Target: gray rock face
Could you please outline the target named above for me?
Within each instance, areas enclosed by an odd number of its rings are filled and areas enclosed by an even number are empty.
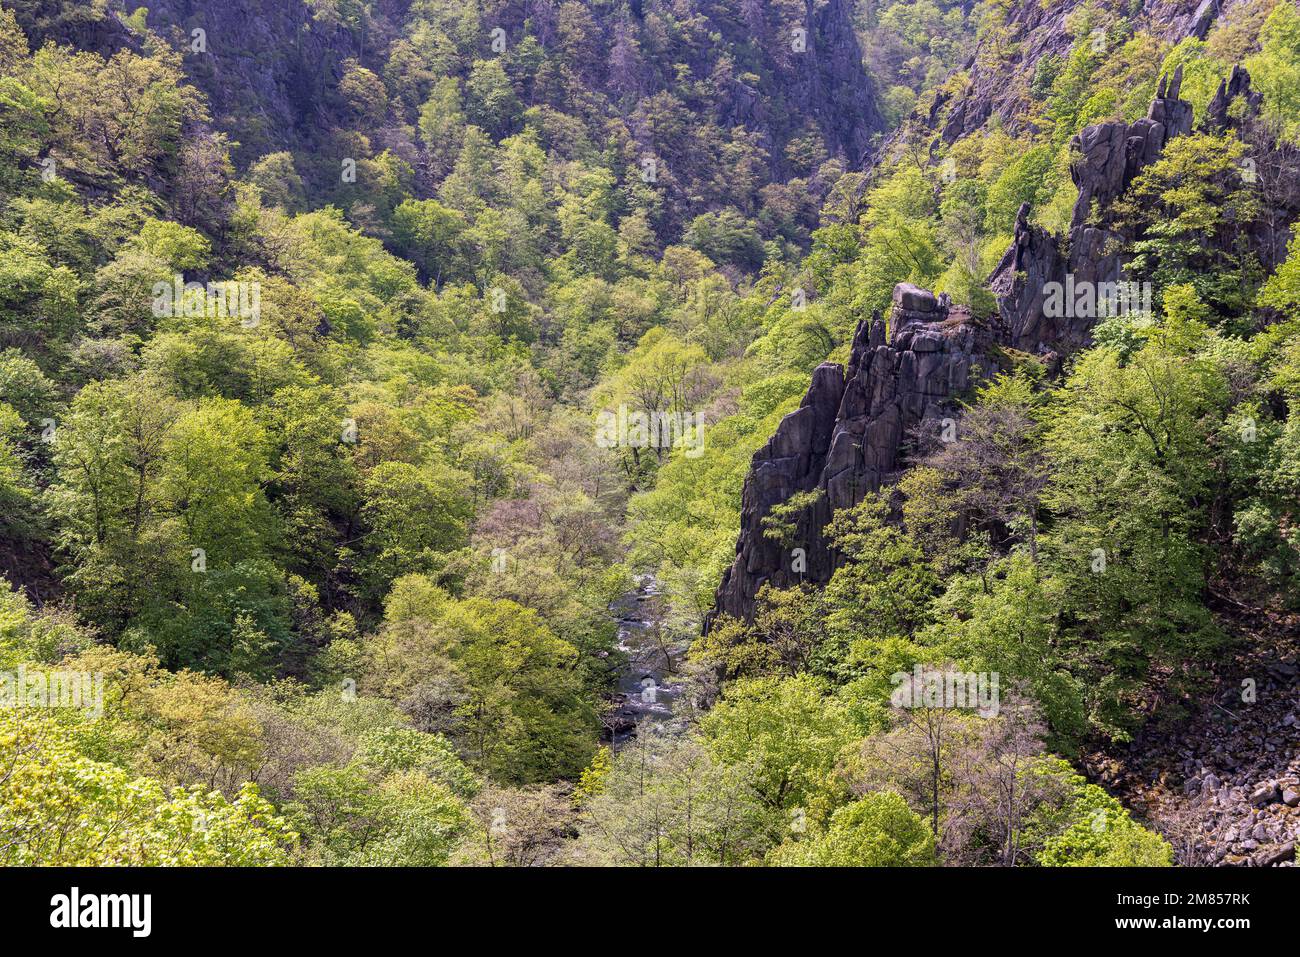
[[[977,54],[964,66],[969,80],[966,87],[936,105],[949,111],[945,117],[934,116],[933,128],[941,130],[943,142],[950,143],[977,131],[995,116],[1012,135],[1035,125],[1031,97],[1025,84],[1005,82],[1008,75],[1033,77],[1043,57],[1067,58],[1076,40],[1066,25],[1085,0],[1061,0],[1048,6],[1027,0],[1013,0],[1004,17],[1005,39],[1015,46],[1009,61],[1002,56],[986,58]],[[1140,0],[1128,14],[1133,23],[1174,45],[1188,37],[1204,39],[1216,21],[1248,1],[1243,0],[1146,0]]]
[[[1158,159],[1166,143],[1175,137],[1185,135],[1192,130],[1193,111],[1190,103],[1179,99],[1183,74],[1180,66],[1168,81],[1162,77],[1147,116],[1130,124],[1111,122],[1089,127],[1073,138],[1070,146],[1083,157],[1071,167],[1072,179],[1080,191],[1071,222],[1071,233],[1093,217],[1094,203],[1104,209],[1124,192],[1141,169]]]
[[[1053,347],[1067,339],[1074,341],[1083,340],[1087,329],[1068,329],[1069,321],[1047,317],[1045,307],[1046,290],[1049,283],[1064,283],[1069,265],[1061,253],[1056,239],[1028,221],[1028,206],[1023,204],[1018,214],[1012,243],[991,276],[989,284],[998,302],[999,317],[1009,345],[1023,352],[1039,355],[1049,344]],[[1104,245],[1105,236],[1090,227],[1086,230],[1089,241],[1098,246]]]
[[[830,579],[836,564],[823,530],[834,510],[851,506],[896,477],[905,457],[908,435],[927,422],[938,428],[946,406],[969,386],[979,356],[992,342],[988,328],[929,292],[905,283],[895,288],[889,327],[878,317],[858,325],[847,368],[829,362],[818,367],[800,408],[785,417],[768,443],[756,453],[742,493],[741,531],[734,563],[724,575],[715,610],[705,627],[720,613],[742,618],[752,616],[755,596],[764,583],[786,588],[805,580],[822,585]],[[762,535],[762,518],[795,493],[815,490],[823,494],[795,518],[795,543],[789,550]]]
[[[1013,242],[990,278],[989,284],[997,299],[1000,318],[1007,335],[1006,343],[1015,349],[1055,360],[1088,344],[1094,317],[1048,314],[1045,304],[1049,283],[1065,285],[1068,275],[1074,285],[1115,283],[1121,279],[1123,266],[1118,251],[1128,237],[1105,221],[1104,211],[1125,191],[1141,170],[1158,158],[1169,140],[1192,131],[1192,106],[1179,98],[1181,70],[1167,83],[1163,77],[1147,117],[1130,124],[1112,122],[1090,126],[1072,140],[1071,147],[1080,157],[1071,167],[1072,178],[1079,190],[1069,231],[1068,256],[1063,255],[1058,239],[1028,222],[1028,207],[1022,207],[1017,218]]]
[[[1189,34],[1199,40],[1205,40],[1218,13],[1220,0],[1202,0],[1194,14]]]
[[[847,369],[833,363],[820,365],[800,408],[783,419],[772,439],[755,455],[742,492],[741,526],[735,561],[723,577],[706,630],[719,614],[752,618],[756,594],[765,583],[784,589],[802,581],[825,584],[834,572],[836,560],[822,531],[835,510],[849,507],[896,478],[905,464],[909,437],[920,428],[937,428],[980,369],[993,367],[992,346],[1006,346],[1044,358],[1055,369],[1061,358],[1089,343],[1094,318],[1049,314],[1044,304],[1049,283],[1119,281],[1123,265],[1116,248],[1123,235],[1096,213],[1119,197],[1145,165],[1157,159],[1169,139],[1191,131],[1192,107],[1178,97],[1181,75],[1178,71],[1167,84],[1163,77],[1147,117],[1132,124],[1108,123],[1087,128],[1074,141],[1080,156],[1071,173],[1081,193],[1074,209],[1067,256],[1057,238],[1029,222],[1026,206],[1018,214],[1013,242],[989,280],[999,311],[990,324],[973,319],[968,310],[952,308],[945,299],[905,282],[895,287],[888,326],[877,317],[857,328]],[[763,535],[762,518],[792,494],[820,490],[821,498],[804,508],[794,521],[796,544],[788,551]]]
[[[817,40],[811,56],[796,58],[796,83],[786,85],[791,108],[801,115],[810,115],[821,126],[830,142],[838,145],[853,169],[866,163],[871,147],[871,137],[887,126],[878,108],[873,86],[862,65],[862,53],[853,24],[853,5],[842,0],[831,0],[831,3],[812,5],[813,29],[809,32]]]
[[[797,493],[812,490],[819,483],[844,391],[844,369],[838,364],[824,363],[814,371],[812,384],[799,409],[784,417],[769,442],[755,454],[742,493],[742,531],[735,562],[725,574],[718,596],[718,611],[739,617],[752,615],[754,594],[769,581],[782,588],[798,581],[792,556],[785,553],[778,544],[762,536],[761,520],[772,508]],[[829,552],[823,546],[808,553],[809,576],[814,580],[830,580]],[[823,525],[829,517],[820,510],[799,520],[799,532]]]
[[[1228,108],[1235,99],[1244,98],[1246,105],[1243,116],[1252,117],[1257,114],[1262,102],[1261,95],[1251,90],[1249,73],[1239,65],[1234,65],[1228,80],[1221,80],[1215,95],[1207,107],[1205,122],[1208,128],[1219,131],[1236,126],[1239,120],[1230,116]]]
[[[938,428],[945,406],[969,386],[973,362],[992,339],[965,310],[954,309],[927,292],[905,283],[895,288],[889,327],[878,321],[858,330],[845,378],[845,388],[838,419],[835,424],[821,482],[829,512],[856,504],[867,492],[879,489],[901,468],[906,436],[926,421]]]

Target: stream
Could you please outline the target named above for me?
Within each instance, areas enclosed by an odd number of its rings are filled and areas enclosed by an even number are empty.
[[[613,706],[606,722],[606,737],[614,748],[633,737],[642,724],[651,723],[670,733],[679,731],[685,726],[685,718],[674,717],[674,707],[683,690],[675,680],[690,643],[689,638],[672,639],[662,625],[663,604],[658,583],[652,575],[639,575],[634,577],[635,587],[610,605],[618,624],[617,650],[624,655],[612,701]]]

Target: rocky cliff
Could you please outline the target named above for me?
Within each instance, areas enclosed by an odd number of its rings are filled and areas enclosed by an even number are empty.
[[[741,526],[735,562],[725,571],[706,629],[719,614],[750,618],[758,590],[765,584],[786,588],[803,580],[824,585],[835,570],[835,558],[823,532],[834,510],[851,506],[900,475],[918,430],[940,428],[945,418],[957,415],[956,400],[999,363],[1000,346],[1036,356],[1055,371],[1067,355],[1088,344],[1094,319],[1056,315],[1044,303],[1050,283],[1114,283],[1124,276],[1118,241],[1129,239],[1105,212],[1144,167],[1158,159],[1167,142],[1192,130],[1192,107],[1180,97],[1181,75],[1162,78],[1147,117],[1130,124],[1115,121],[1086,128],[1074,141],[1073,180],[1080,190],[1067,237],[1056,237],[1029,222],[1026,207],[1019,211],[1012,244],[988,281],[997,301],[997,314],[987,324],[923,290],[903,283],[895,289],[888,324],[877,317],[857,328],[847,368],[828,363],[819,367],[800,408],[781,421],[775,435],[755,456],[743,489]],[[763,535],[763,517],[795,493],[816,491],[823,493],[796,516],[793,548],[789,551]],[[1221,97],[1249,96],[1248,77],[1226,84]]]
[[[1192,131],[1192,106],[1180,98],[1181,71],[1161,80],[1147,117],[1133,123],[1109,122],[1088,127],[1071,141],[1072,153],[1079,157],[1071,166],[1072,180],[1079,189],[1066,244],[1028,222],[1027,209],[1019,210],[1012,244],[988,281],[997,300],[1004,345],[1047,358],[1054,368],[1058,359],[1087,343],[1092,323],[1091,319],[1067,316],[1048,316],[1044,300],[1051,283],[1065,284],[1069,275],[1074,285],[1112,283],[1121,279],[1122,263],[1117,249],[1127,237],[1104,216],[1094,221],[1094,210],[1105,210],[1122,195],[1140,171],[1159,157],[1167,141]]]
[[[764,584],[787,588],[803,580],[824,584],[834,571],[835,559],[822,531],[835,509],[849,507],[897,476],[905,461],[908,437],[923,426],[940,427],[945,406],[967,389],[978,362],[992,344],[991,330],[963,309],[950,307],[946,300],[914,286],[903,284],[896,287],[888,325],[879,316],[858,326],[847,367],[826,362],[815,370],[810,388],[799,409],[785,417],[768,443],[756,453],[742,493],[742,528],[735,562],[725,574],[718,595],[716,612],[744,618],[752,614],[754,597]],[[821,490],[822,494],[796,520],[794,552],[762,535],[762,518],[793,494]]]
[[[306,0],[162,0],[127,0],[120,9],[83,5],[74,16],[65,0],[37,0],[15,12],[35,47],[47,41],[68,44],[109,57],[120,48],[145,53],[150,41],[137,27],[138,17],[181,54],[188,79],[205,94],[216,127],[230,136],[237,165],[244,166],[266,153],[278,150],[309,150],[322,142],[322,134],[340,123],[343,116],[337,91],[346,57],[358,56],[373,63],[373,53],[396,34],[395,20],[405,15],[409,2],[387,2],[368,8],[367,19],[371,32],[370,54],[345,25],[316,16]]]
[[[1016,2],[1008,10],[1003,33],[992,33],[965,66],[966,83],[953,95],[938,97],[931,108],[931,127],[941,130],[944,141],[949,143],[978,130],[993,118],[1012,132],[1022,128],[1024,123],[1032,123],[1030,84],[1040,60],[1047,55],[1066,58],[1077,40],[1066,24],[1086,0],[1066,0],[1058,3]],[[1190,36],[1205,39],[1217,18],[1246,0],[1144,0],[1110,16],[1106,23],[1111,24],[1122,17],[1135,25],[1174,44]]]

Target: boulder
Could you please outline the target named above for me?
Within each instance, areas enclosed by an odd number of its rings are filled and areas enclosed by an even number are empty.
[[[1281,796],[1279,789],[1276,783],[1270,782],[1259,787],[1250,794],[1249,803],[1255,807],[1262,807],[1275,802],[1279,800]]]

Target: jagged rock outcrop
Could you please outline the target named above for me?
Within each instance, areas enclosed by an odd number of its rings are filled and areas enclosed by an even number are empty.
[[[720,613],[741,617],[752,615],[756,593],[766,582],[778,587],[830,581],[836,562],[822,531],[835,510],[856,504],[865,494],[893,481],[906,463],[909,436],[926,421],[941,419],[980,368],[992,370],[1010,349],[1036,356],[1054,373],[1069,354],[1089,345],[1097,313],[1047,307],[1048,296],[1090,285],[1096,295],[1109,284],[1126,282],[1122,252],[1136,237],[1108,211],[1146,166],[1158,160],[1169,141],[1193,131],[1192,107],[1180,98],[1182,75],[1181,70],[1162,78],[1147,116],[1133,123],[1109,122],[1090,126],[1074,138],[1071,175],[1079,191],[1067,236],[1063,239],[1030,222],[1028,206],[1019,209],[1012,243],[988,280],[997,304],[997,315],[986,324],[925,291],[905,284],[896,287],[888,327],[877,318],[857,329],[847,370],[827,363],[817,369],[802,407],[782,421],[771,441],[756,456],[743,490],[741,525],[735,561],[723,578],[709,622]],[[763,536],[762,519],[793,493],[816,490],[824,493],[797,516],[795,536],[807,567],[796,571],[791,554]],[[1207,109],[1206,127],[1235,122],[1252,115],[1260,103],[1244,70],[1235,69]],[[1266,268],[1276,265],[1290,231],[1276,228],[1266,235],[1248,237]],[[1276,188],[1279,215],[1288,225],[1296,218],[1300,185]],[[1245,110],[1231,108],[1237,98],[1245,99]]]
[[[1123,193],[1140,170],[1157,159],[1170,139],[1191,133],[1193,116],[1191,104],[1179,98],[1183,73],[1180,66],[1168,82],[1162,77],[1147,116],[1130,124],[1111,122],[1090,126],[1072,139],[1071,148],[1081,154],[1082,159],[1071,166],[1072,179],[1080,191],[1071,222],[1072,231],[1093,216],[1094,204],[1106,207]]]
[[[735,563],[724,575],[715,612],[744,618],[752,615],[754,597],[764,584],[787,588],[803,580],[824,585],[835,570],[835,557],[822,531],[834,510],[849,507],[896,477],[905,462],[908,436],[928,422],[938,429],[947,407],[968,388],[984,353],[992,345],[991,329],[974,319],[966,308],[952,308],[946,300],[906,283],[895,288],[889,325],[878,316],[858,326],[847,367],[827,362],[817,368],[800,408],[785,417],[768,443],[756,453],[742,493],[741,531]],[[820,497],[803,509],[795,521],[795,545],[787,548],[763,535],[762,518],[797,492],[821,491]]]
[[[1028,218],[1029,208],[1025,203],[1018,212],[1012,243],[991,276],[990,285],[998,304],[1000,320],[1009,344],[1020,351],[1038,355],[1047,343],[1059,343],[1067,338],[1075,342],[1087,334],[1081,328],[1068,328],[1069,320],[1048,317],[1044,306],[1048,283],[1064,283],[1068,264],[1059,247],[1057,240],[1044,229],[1031,223]]]
[[[706,628],[718,612],[738,617],[748,617],[753,612],[753,598],[765,583],[784,588],[798,581],[790,554],[763,535],[762,520],[774,507],[797,493],[811,491],[820,481],[844,390],[844,369],[838,364],[824,363],[814,371],[811,385],[798,410],[784,417],[773,436],[754,456],[742,493],[741,533],[735,563],[725,572],[717,597],[717,611],[708,617]],[[821,535],[807,557],[813,581],[828,581],[833,566]],[[798,521],[799,532],[824,526],[829,517],[823,509],[813,505]]]
[[[988,281],[996,297],[1007,346],[1054,360],[1088,344],[1093,318],[1068,314],[1049,314],[1044,302],[1051,284],[1115,283],[1121,279],[1123,264],[1118,250],[1128,237],[1100,214],[1126,190],[1141,170],[1157,159],[1170,139],[1190,133],[1192,126],[1192,106],[1179,98],[1182,76],[1180,67],[1168,81],[1162,77],[1147,116],[1131,124],[1111,122],[1090,126],[1072,139],[1071,148],[1080,158],[1070,166],[1072,179],[1079,190],[1068,236],[1068,255],[1062,253],[1059,240],[1028,221],[1028,207],[1022,207],[1016,221],[1013,242]]]
[[[1241,120],[1254,117],[1258,114],[1262,101],[1262,96],[1251,89],[1249,72],[1239,65],[1234,65],[1228,80],[1221,80],[1215,95],[1206,109],[1205,124],[1208,129],[1220,131],[1237,126]],[[1243,99],[1245,104],[1240,114],[1235,117],[1229,114],[1229,106],[1238,99]]]
[[[991,342],[986,329],[974,320],[967,309],[950,307],[945,297],[938,297],[907,283],[896,288],[888,327],[878,318],[858,329],[845,376],[845,388],[822,476],[827,508],[830,512],[856,504],[865,492],[877,489],[898,472],[905,436],[923,421],[940,421],[944,406],[968,387],[973,362]]]
[[[1120,247],[1129,236],[1105,212],[1146,165],[1157,160],[1169,140],[1192,131],[1192,106],[1180,99],[1181,71],[1167,79],[1162,77],[1148,116],[1131,124],[1114,122],[1088,127],[1073,141],[1079,158],[1070,171],[1079,191],[1066,244],[1029,220],[1027,206],[1019,210],[1012,243],[988,282],[998,304],[996,317],[988,324],[926,291],[904,283],[895,288],[888,326],[877,317],[857,328],[847,368],[828,363],[818,367],[800,408],[783,419],[771,440],[756,454],[742,493],[741,527],[735,562],[724,575],[706,629],[719,614],[752,617],[755,597],[764,583],[786,588],[803,581],[824,585],[835,571],[835,557],[823,532],[834,511],[854,505],[867,494],[896,479],[906,462],[909,438],[928,423],[936,428],[976,375],[997,365],[996,347],[1007,347],[1039,357],[1054,371],[1065,356],[1089,344],[1095,317],[1045,308],[1050,283],[1114,283],[1124,276]],[[788,549],[763,534],[763,518],[795,492],[822,492],[794,518],[794,545]]]

